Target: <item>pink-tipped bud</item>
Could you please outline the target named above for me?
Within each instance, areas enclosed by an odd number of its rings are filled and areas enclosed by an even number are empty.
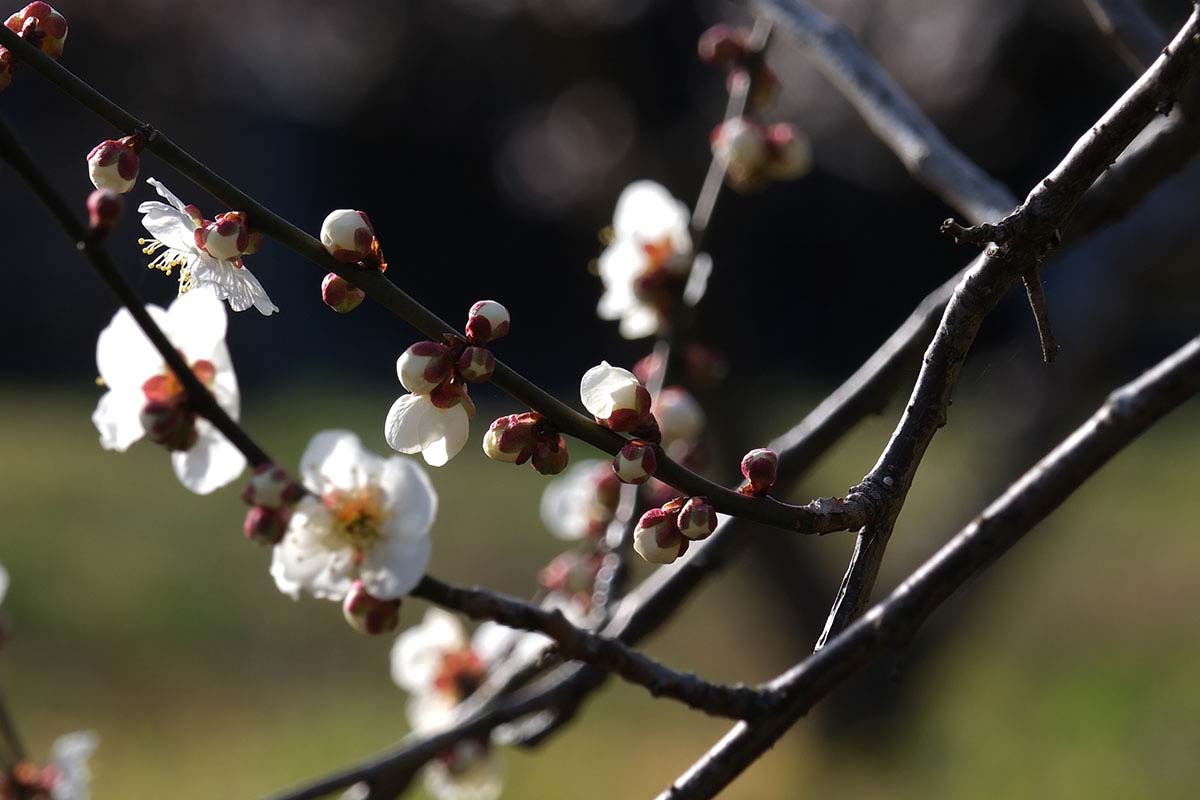
[[[766,449],[756,449],[747,453],[743,458],[741,464],[741,471],[748,484],[741,489],[742,493],[758,496],[766,494],[774,485],[776,480],[779,460],[776,452]]]
[[[531,412],[498,418],[492,423],[483,440],[483,448],[486,455],[491,459],[508,463],[523,463],[531,457],[538,437],[538,425],[542,420],[541,415]]]
[[[187,451],[197,442],[198,434],[195,428],[196,416],[182,402],[149,400],[140,412],[140,419],[148,439],[172,451]]]
[[[89,216],[89,224],[93,232],[98,233],[108,232],[119,220],[123,209],[123,198],[115,192],[107,189],[96,189],[89,196],[87,200],[87,208]]]
[[[767,145],[763,128],[740,115],[724,122],[714,129],[711,136],[711,148],[713,155],[726,169],[726,179],[732,187],[741,191],[751,190],[762,185],[766,177],[765,172],[770,154]]]
[[[682,537],[676,525],[675,514],[659,509],[650,509],[640,518],[635,528],[634,537],[634,548],[647,562],[659,564],[671,564],[686,551],[689,540]]]
[[[8,18],[5,24],[10,30],[21,35],[36,45],[51,58],[58,59],[62,54],[68,30],[66,19],[46,2],[33,2]]]
[[[545,475],[555,475],[561,473],[566,467],[569,461],[569,455],[565,439],[560,435],[541,438],[535,445],[531,458],[531,466],[539,473]]]
[[[585,407],[594,416],[598,423],[618,432],[632,432],[647,420],[651,406],[649,393],[632,373],[624,369],[613,367],[605,361],[587,371],[581,380],[581,399]]]
[[[729,68],[744,61],[747,55],[747,45],[748,33],[743,29],[734,29],[722,24],[711,26],[702,34],[698,42],[698,54],[703,63],[724,68]]]
[[[400,381],[407,390],[415,394],[429,394],[449,376],[452,365],[450,350],[444,345],[430,341],[422,341],[411,345],[397,360],[397,373]]]
[[[486,348],[473,346],[465,348],[457,363],[458,372],[467,381],[476,383],[485,382],[491,379],[495,366],[495,358]]]
[[[219,215],[212,221],[208,222],[194,231],[194,237],[196,246],[217,260],[234,261],[254,249],[246,215],[242,212],[228,212]]]
[[[811,170],[813,162],[811,144],[806,136],[792,125],[782,123],[769,126],[764,133],[768,156],[765,168],[770,177],[777,180],[787,180],[797,178],[806,174]]]
[[[399,621],[400,599],[382,600],[369,594],[361,580],[355,580],[343,601],[343,614],[350,626],[360,633],[367,635],[376,635],[389,633],[395,630]]]
[[[365,292],[334,273],[328,273],[323,281],[321,289],[323,302],[330,308],[339,313],[348,313],[358,307],[365,298]]]
[[[271,509],[278,509],[291,506],[298,502],[304,494],[304,490],[299,483],[292,479],[286,470],[272,463],[258,465],[244,488],[241,497],[248,505],[265,507]]]
[[[612,464],[614,473],[622,483],[633,484],[642,484],[651,477],[657,466],[656,446],[642,440],[634,440],[626,444],[614,458]]]
[[[339,209],[329,213],[323,222],[320,233],[320,240],[327,251],[337,260],[346,263],[356,263],[362,261],[372,255],[375,236],[372,224],[364,212],[350,209]]]
[[[716,510],[703,497],[693,497],[686,502],[680,510],[676,519],[676,523],[682,535],[691,540],[703,540],[713,533],[717,524]]]
[[[132,136],[117,140],[107,140],[100,143],[90,151],[87,157],[89,176],[96,189],[105,189],[122,194],[132,190],[138,176],[140,165],[139,153],[142,140],[141,136]]]
[[[511,318],[509,312],[503,305],[493,300],[483,300],[475,303],[469,310],[465,331],[468,341],[476,345],[482,345],[502,337],[509,332]]]
[[[287,530],[291,512],[290,508],[270,508],[263,506],[255,505],[249,509],[244,521],[243,532],[246,538],[259,544],[266,545],[275,545],[281,541]]]

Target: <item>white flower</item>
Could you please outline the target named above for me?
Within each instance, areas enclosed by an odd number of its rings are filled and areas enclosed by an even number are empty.
[[[659,425],[664,447],[670,449],[675,442],[694,443],[703,431],[706,420],[703,410],[692,394],[680,386],[665,387],[654,400],[651,409]]]
[[[102,379],[109,391],[100,399],[92,419],[100,433],[100,443],[106,449],[123,451],[147,433],[142,414],[151,393],[157,397],[183,402],[182,387],[127,309],[119,310],[97,341],[97,365]],[[148,304],[147,311],[206,384],[220,406],[235,420],[239,417],[239,392],[228,349],[225,344],[226,314],[222,303],[209,291],[194,291],[178,297],[166,311]],[[189,447],[171,452],[172,465],[181,483],[192,491],[204,495],[235,480],[247,465],[244,456],[207,420],[199,418],[194,421],[195,440]]]
[[[457,742],[451,751],[430,762],[423,772],[425,787],[436,800],[496,800],[501,796],[503,776],[499,759],[490,752],[490,748],[478,741],[469,739]]]
[[[590,535],[599,535],[612,518],[620,492],[610,462],[593,459],[575,463],[560,477],[548,483],[541,498],[540,513],[544,524],[557,537],[567,540],[578,540]]]
[[[206,225],[196,206],[186,206],[158,180],[151,178],[147,180],[170,205],[155,201],[143,202],[138,209],[144,226],[154,238],[138,242],[145,245],[144,252],[149,255],[161,250],[148,266],[169,273],[178,267],[181,293],[203,286],[212,286],[220,299],[227,300],[233,311],[243,311],[253,306],[266,316],[278,311],[259,282],[239,258],[218,259],[198,246],[195,232]],[[217,252],[227,256],[226,249],[217,248]]]
[[[356,579],[361,579],[368,593],[381,600],[392,600],[407,594],[423,577],[431,556],[430,530],[437,511],[437,496],[424,470],[410,460],[393,457],[386,460],[363,448],[358,436],[345,430],[322,431],[313,437],[301,459],[300,474],[305,487],[314,494],[303,498],[293,511],[287,533],[274,550],[270,572],[280,590],[296,599],[303,589],[318,598],[342,601]]]
[[[88,762],[98,745],[99,739],[95,732],[85,731],[68,734],[58,738],[52,745],[49,769],[53,775],[50,785],[50,795],[53,800],[89,800],[91,774]]]
[[[399,452],[409,454],[420,452],[430,466],[442,466],[461,451],[469,437],[470,419],[474,411],[464,390],[459,383],[460,394],[456,395],[441,391],[441,386],[433,390],[434,394],[414,392],[400,396],[389,411],[385,420],[384,435],[390,447]],[[398,373],[405,379],[405,356],[398,363]]]
[[[645,420],[651,409],[650,395],[633,373],[622,368],[613,367],[605,360],[598,365],[589,369],[581,378],[580,393],[582,403],[599,423],[617,432],[631,432]]]
[[[620,320],[620,335],[630,339],[645,337],[658,332],[675,293],[681,290],[691,266],[692,244],[689,228],[690,216],[686,206],[675,198],[662,186],[651,181],[638,181],[627,187],[619,197],[614,214],[612,242],[600,256],[599,271],[605,290],[596,311],[603,320]]]

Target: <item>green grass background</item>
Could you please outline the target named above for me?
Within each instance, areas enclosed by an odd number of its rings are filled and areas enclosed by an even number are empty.
[[[354,761],[397,740],[405,732],[404,697],[387,676],[388,640],[359,637],[346,628],[336,604],[281,596],[267,574],[268,553],[242,540],[237,486],[201,499],[178,486],[161,451],[142,443],[123,456],[101,451],[89,419],[95,394],[44,386],[0,390],[0,556],[13,578],[2,612],[12,637],[0,652],[0,679],[31,750],[42,755],[59,732],[92,727],[103,737],[94,763],[97,800],[155,798],[252,798]],[[1200,408],[1177,413],[1113,463],[1026,541],[954,600],[965,611],[948,640],[904,674],[905,718],[877,735],[840,735],[808,719],[728,791],[728,798],[892,797],[1194,797],[1200,770],[1200,665],[1197,498]],[[660,791],[728,726],[612,681],[570,729],[537,754],[506,752],[507,798],[643,798]],[[559,549],[535,517],[542,478],[531,471],[488,463],[473,444],[447,468],[431,471],[442,499],[432,572],[449,580],[481,583],[524,596],[538,567]],[[755,574],[737,567],[710,584],[648,648],[666,661],[724,680],[762,680],[786,667],[800,646],[755,588]],[[956,407],[956,417],[934,444],[897,532],[883,581],[888,587],[927,556],[986,500],[992,448],[971,439],[970,410]],[[279,460],[293,465],[314,430],[348,426],[382,453],[382,417],[392,398],[387,391],[328,388],[247,399],[247,425]],[[835,494],[864,474],[895,419],[894,410],[865,424],[809,478],[807,491]],[[850,538],[834,536],[804,542],[805,553],[835,572],[844,564]],[[763,434],[779,429],[807,405],[798,399],[763,417]],[[405,603],[406,623],[424,613],[420,602]]]

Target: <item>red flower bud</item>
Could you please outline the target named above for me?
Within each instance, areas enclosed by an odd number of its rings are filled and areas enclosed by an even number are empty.
[[[775,484],[778,466],[778,457],[776,453],[767,449],[755,449],[746,454],[743,458],[741,464],[741,472],[749,484],[741,488],[742,493],[758,496],[766,494]]]
[[[356,580],[343,600],[343,614],[350,626],[360,633],[367,635],[378,635],[394,631],[398,624],[401,599],[382,600],[369,594],[361,580]]]
[[[339,313],[347,313],[358,307],[365,298],[365,292],[334,273],[328,273],[322,283],[322,300],[329,307]]]
[[[89,224],[93,233],[103,234],[112,228],[120,218],[123,208],[123,198],[115,192],[107,189],[96,189],[89,196],[87,200],[87,208],[89,216]]]
[[[263,506],[255,505],[249,509],[244,521],[243,532],[246,538],[257,543],[265,545],[275,545],[281,541],[287,530],[291,512],[289,508],[270,508]]]

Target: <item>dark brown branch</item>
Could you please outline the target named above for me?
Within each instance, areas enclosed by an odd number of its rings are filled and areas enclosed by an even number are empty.
[[[700,800],[715,796],[764,752],[811,707],[853,673],[888,650],[906,646],[929,615],[980,570],[986,568],[1070,497],[1085,481],[1147,429],[1200,390],[1200,336],[1136,380],[1113,393],[1091,418],[1032,468],[889,595],[819,651],[770,683],[787,696],[782,712],[761,723],[738,725],[667,790],[658,800]]]
[[[1195,72],[1200,43],[1197,39],[1200,22],[1195,11],[1157,62],[1082,136],[1047,178],[1037,184],[1020,207],[999,224],[1005,232],[1003,246],[992,245],[964,276],[947,306],[938,329],[930,345],[908,405],[885,450],[863,484],[886,487],[887,495],[879,512],[863,530],[819,646],[844,629],[862,611],[869,598],[886,545],[924,452],[938,429],[945,424],[950,398],[963,362],[984,319],[1018,278],[1037,266],[1062,243],[1059,232],[1086,191],[1155,115],[1173,103],[1183,85]]]
[[[452,586],[427,576],[411,593],[445,608],[457,610],[476,620],[492,620],[517,629],[540,632],[552,638],[563,657],[587,662],[646,688],[652,695],[673,698],[705,713],[738,719],[760,718],[772,706],[773,694],[745,685],[725,686],[707,682],[692,674],[677,672],[611,638],[603,637],[576,627],[558,610],[549,610],[485,590]]]
[[[1113,48],[1134,74],[1139,74],[1149,67],[1158,56],[1167,36],[1136,0],[1082,0],[1100,32],[1109,40]]]
[[[16,139],[8,125],[0,119],[0,156],[11,165],[56,219],[79,251],[133,317],[138,325],[185,388],[190,406],[196,413],[208,420],[255,466],[269,462],[270,458],[238,424],[222,409],[206,386],[195,375],[178,350],[169,340],[146,310],[144,303],[116,267],[107,251],[78,219]]]

